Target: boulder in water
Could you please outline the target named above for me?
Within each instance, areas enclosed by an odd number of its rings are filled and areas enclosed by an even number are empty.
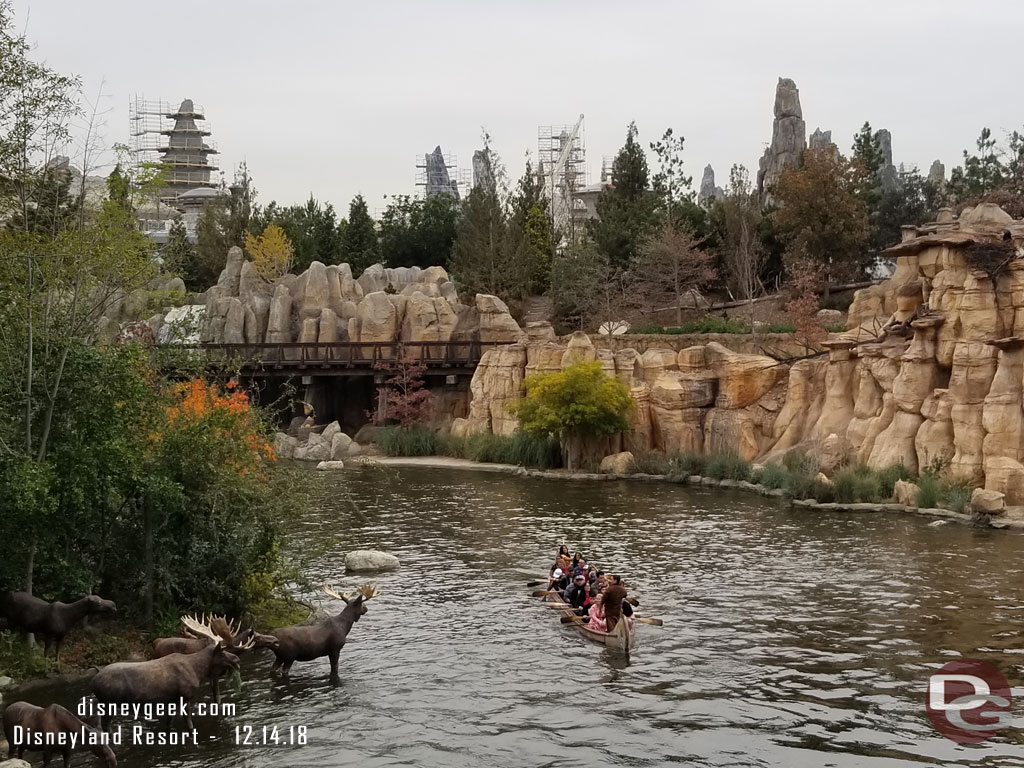
[[[383,571],[396,569],[400,564],[396,556],[382,551],[372,550],[357,550],[348,553],[345,558],[345,564],[347,571]]]

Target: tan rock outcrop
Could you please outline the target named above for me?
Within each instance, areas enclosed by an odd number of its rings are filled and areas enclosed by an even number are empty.
[[[634,455],[628,451],[624,451],[606,456],[601,460],[599,467],[599,472],[606,474],[624,475],[633,474],[634,470]]]

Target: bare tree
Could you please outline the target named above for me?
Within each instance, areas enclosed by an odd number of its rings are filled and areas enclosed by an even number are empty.
[[[648,307],[656,307],[670,302],[675,311],[676,325],[682,323],[684,305],[689,302],[695,304],[695,294],[716,277],[713,265],[714,257],[701,249],[699,239],[685,224],[675,223],[667,216],[657,233],[643,245],[632,270],[638,292]]]
[[[750,323],[753,328],[753,299],[764,290],[760,275],[765,262],[766,254],[757,234],[761,219],[761,209],[745,167],[741,165],[733,165],[730,174],[730,183],[727,195],[717,204],[722,242],[720,252],[726,272],[724,276],[727,288],[734,299],[750,301]]]

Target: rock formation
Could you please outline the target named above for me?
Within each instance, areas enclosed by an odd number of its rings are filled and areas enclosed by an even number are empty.
[[[825,150],[835,146],[832,140],[831,131],[823,131],[817,127],[814,132],[810,135],[808,142],[808,149],[813,150]]]
[[[944,164],[937,159],[931,165],[926,180],[936,188],[939,189],[944,188],[946,180]]]
[[[793,80],[786,78],[779,78],[775,96],[772,141],[760,161],[757,177],[757,190],[762,204],[766,206],[772,203],[772,189],[784,169],[798,165],[803,151],[806,149],[806,127],[803,119],[798,90]]]
[[[698,198],[699,204],[706,206],[725,196],[724,189],[715,185],[715,174],[712,167],[709,163],[704,169],[702,178],[699,189]]]
[[[599,348],[583,333],[562,341],[527,341],[487,351],[471,382],[473,398],[468,418],[456,421],[452,431],[511,433],[517,425],[506,406],[520,396],[521,381],[530,373],[560,369],[578,359],[600,359],[606,371],[629,384],[636,405],[631,431],[608,450],[730,452],[749,460],[778,461],[789,451],[799,449],[880,468],[901,463],[914,472],[937,466],[1004,496],[1006,505],[1024,505],[1024,221],[1016,221],[992,203],[965,209],[958,219],[946,208],[935,223],[904,228],[904,241],[885,253],[897,263],[891,280],[857,292],[850,308],[845,332],[831,335],[824,345],[828,356],[786,364],[762,355],[738,353],[714,342],[679,349]]]
[[[315,261],[300,275],[287,274],[271,284],[259,280],[239,249],[232,249],[218,283],[207,291],[202,336],[203,342],[218,343],[357,342],[416,342],[481,341],[512,342],[525,336],[504,303],[494,296],[477,295],[472,306],[462,304],[446,271],[440,267],[385,268],[379,264],[369,267],[355,280],[348,265],[326,265]]]
[[[879,183],[883,192],[895,191],[899,185],[899,175],[893,163],[891,132],[884,128],[876,131],[875,136],[881,155],[881,163],[879,167]]]

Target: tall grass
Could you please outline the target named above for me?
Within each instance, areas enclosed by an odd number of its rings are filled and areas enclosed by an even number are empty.
[[[540,439],[518,432],[511,436],[481,434],[464,437],[437,434],[434,430],[424,427],[407,428],[392,426],[380,429],[377,438],[377,445],[386,456],[421,456],[440,455],[488,463],[503,463],[538,468],[553,468],[561,465],[561,453],[558,441],[553,439]]]
[[[917,499],[917,508],[928,509],[938,507],[941,493],[941,486],[938,477],[929,473],[924,473],[917,481],[918,490]]]
[[[959,479],[942,480],[941,505],[945,508],[957,512],[964,513],[968,511],[973,490],[971,485],[968,481]]]
[[[500,463],[537,468],[553,468],[561,466],[561,451],[558,441],[552,438],[542,439],[532,437],[520,431],[510,436],[479,434],[465,437],[445,436],[439,439],[438,454],[488,463]]]
[[[387,456],[428,456],[437,454],[438,436],[434,430],[427,427],[414,427],[406,428],[395,426],[380,429],[377,435],[377,447]]]
[[[733,454],[716,454],[708,457],[704,473],[709,477],[721,480],[725,479],[747,481],[751,476],[751,464],[745,460]]]
[[[752,472],[751,482],[759,484],[769,489],[779,489],[784,487],[789,474],[785,467],[775,463],[768,463]]]

